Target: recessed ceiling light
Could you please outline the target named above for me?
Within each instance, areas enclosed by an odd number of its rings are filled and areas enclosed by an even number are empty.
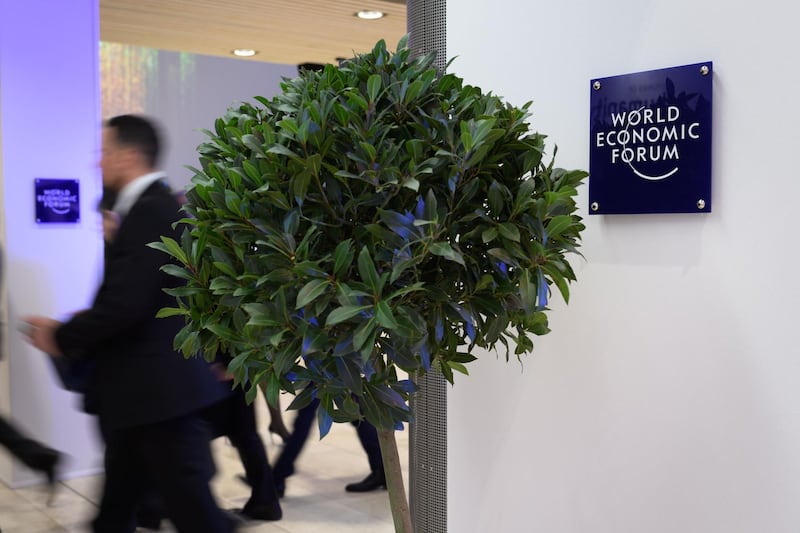
[[[249,57],[253,56],[257,53],[255,50],[251,49],[235,49],[231,52],[235,55],[239,57]]]
[[[360,10],[355,15],[359,18],[367,20],[374,20],[382,18],[386,15],[382,11]]]

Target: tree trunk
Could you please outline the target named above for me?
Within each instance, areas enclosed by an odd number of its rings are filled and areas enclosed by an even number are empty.
[[[403,479],[398,450],[394,430],[385,430],[377,429],[378,437],[381,451],[392,515],[396,533],[413,533],[413,528],[409,506]]]

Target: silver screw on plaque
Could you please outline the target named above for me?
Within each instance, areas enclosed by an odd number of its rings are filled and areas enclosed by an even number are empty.
[[[704,209],[706,205],[705,201],[703,199],[699,199],[696,204],[698,209]]]
[[[593,202],[590,207],[592,211],[598,211],[599,207],[599,205],[597,202]]]
[[[600,90],[601,86],[601,84],[599,81],[595,81],[593,84],[593,89],[596,90]]]
[[[708,66],[704,65],[700,68],[701,75],[705,76],[708,75],[710,71]]]

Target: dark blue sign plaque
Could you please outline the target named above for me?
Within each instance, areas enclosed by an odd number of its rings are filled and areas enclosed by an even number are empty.
[[[683,66],[591,80],[590,88],[590,151],[589,214],[676,213],[711,212],[712,62]]]
[[[75,223],[80,221],[79,196],[79,181],[75,179],[51,179],[35,178],[35,207],[37,223]]]

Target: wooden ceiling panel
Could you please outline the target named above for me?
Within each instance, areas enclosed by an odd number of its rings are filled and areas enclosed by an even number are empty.
[[[199,54],[231,57],[231,50],[238,48],[253,48],[259,53],[251,59],[276,63],[295,64],[307,62],[325,63],[371,49],[380,38],[384,39],[390,49],[394,49],[398,41],[407,31],[406,4],[394,0],[100,0],[100,28],[102,41],[130,44],[166,50],[191,52]],[[386,13],[386,18],[372,21],[360,19],[353,15],[360,10],[377,10]]]

